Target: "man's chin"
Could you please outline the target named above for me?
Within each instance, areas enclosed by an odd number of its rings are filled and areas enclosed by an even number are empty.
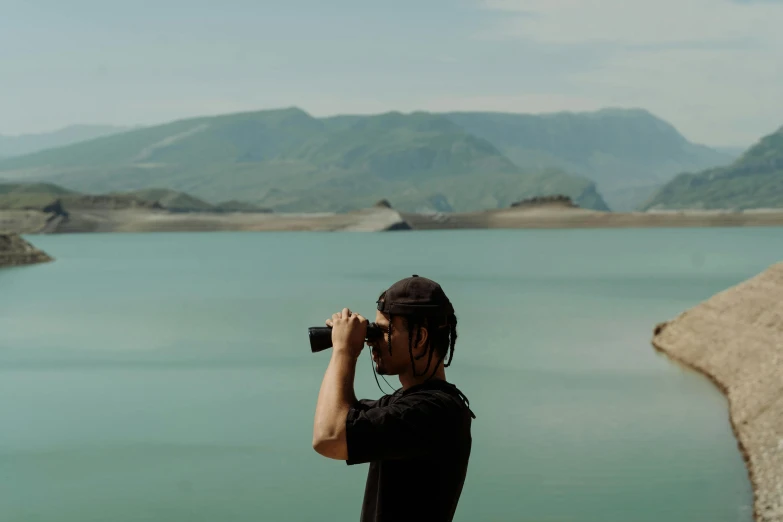
[[[391,375],[390,373],[383,364],[383,363],[377,361],[373,361],[376,373],[380,375]]]

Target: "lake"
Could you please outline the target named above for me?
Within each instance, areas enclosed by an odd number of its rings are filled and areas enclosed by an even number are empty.
[[[439,281],[454,303],[459,321],[459,338],[448,377],[467,395],[475,412],[474,449],[456,521],[687,522],[749,522],[753,494],[730,427],[725,398],[705,379],[674,365],[655,352],[650,343],[654,326],[783,259],[783,234],[776,228],[708,229],[455,231],[379,233],[218,233],[40,236],[27,238],[56,258],[54,263],[0,271],[0,514],[2,522],[172,522],[358,520],[367,468],[324,459],[311,449],[313,411],[329,353],[310,354],[306,330],[346,306],[372,318],[377,294],[396,280],[416,273]],[[356,394],[364,398],[380,397],[366,352],[357,369]],[[411,478],[411,497],[427,486]]]

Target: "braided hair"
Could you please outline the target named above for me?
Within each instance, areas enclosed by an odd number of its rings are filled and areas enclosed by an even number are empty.
[[[445,368],[449,367],[453,359],[455,345],[457,338],[457,319],[455,314],[451,313],[446,317],[444,322],[443,317],[423,316],[409,316],[405,317],[409,335],[409,352],[414,373],[414,376],[426,375],[432,362],[433,355],[437,355],[438,359],[429,378],[433,376],[439,364],[443,362]],[[421,341],[421,328],[427,328],[428,334],[427,350],[417,357],[413,357],[413,348]],[[415,361],[424,357],[428,356],[427,365],[422,374],[417,374]],[[416,333],[414,340],[414,329]]]

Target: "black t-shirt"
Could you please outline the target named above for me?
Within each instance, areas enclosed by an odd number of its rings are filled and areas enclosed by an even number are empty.
[[[466,398],[454,385],[441,380],[431,380],[392,395],[386,395],[377,400],[360,400],[349,411],[346,424],[348,457],[347,465],[370,462],[361,516],[361,522],[423,521],[436,522],[452,521],[463,487],[471,449],[471,420],[476,417],[468,407]]]

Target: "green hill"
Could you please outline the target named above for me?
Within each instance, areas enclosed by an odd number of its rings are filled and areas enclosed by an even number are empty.
[[[166,189],[144,189],[136,191],[101,194],[86,194],[72,191],[50,183],[0,183],[0,209],[42,209],[59,200],[65,210],[109,208],[113,209],[139,207],[152,208],[161,208],[176,212],[266,212],[267,210],[252,204],[240,201],[231,201],[214,205],[184,193]]]
[[[30,194],[46,194],[55,196],[73,193],[75,192],[51,183],[10,183],[0,182],[0,196],[4,196],[13,194],[17,195]]]
[[[9,210],[32,209],[42,210],[59,201],[61,207],[67,211],[77,209],[117,209],[139,207],[153,208],[155,202],[142,199],[131,193],[104,195],[106,194],[85,194],[69,190],[54,184],[46,183],[0,183],[0,210]]]
[[[8,157],[29,154],[34,152],[51,148],[61,147],[103,136],[124,132],[130,128],[104,125],[74,125],[51,132],[10,136],[6,135],[0,135],[0,157]]]
[[[251,203],[235,200],[211,204],[185,193],[169,189],[151,188],[115,194],[119,196],[131,196],[150,203],[157,203],[162,207],[168,210],[178,212],[267,212],[267,210]]]
[[[606,109],[587,113],[560,113],[537,115],[494,113],[451,113],[446,116],[469,132],[490,142],[522,169],[553,167],[586,177],[597,183],[598,189],[613,210],[630,210],[646,199],[660,186],[682,172],[726,164],[733,159],[733,155],[688,142],[674,127],[644,110]]]
[[[385,197],[402,211],[437,210],[436,202],[458,211],[499,207],[527,197],[552,193],[565,194],[584,207],[607,209],[591,181],[556,170],[523,170],[487,141],[468,133],[448,118],[426,113],[403,114],[391,113],[375,116],[316,119],[296,108],[184,120],[137,130],[0,162],[0,178],[53,181],[73,189],[92,192],[127,192],[155,186],[186,192],[211,202],[230,199],[250,200],[270,209],[290,211],[344,211],[368,206]]]
[[[743,154],[739,159],[729,166],[711,169],[696,173],[685,173],[678,176],[662,188],[648,201],[641,207],[646,210],[657,209],[730,209],[783,208],[783,126],[778,131],[765,137]]]
[[[125,193],[119,195],[129,195],[134,196],[143,201],[153,202],[157,202],[164,208],[175,211],[208,211],[214,209],[213,205],[185,193],[167,189],[150,188]]]
[[[0,182],[0,210],[7,209],[42,208],[57,199],[79,194],[78,193],[50,183],[12,183]]]

